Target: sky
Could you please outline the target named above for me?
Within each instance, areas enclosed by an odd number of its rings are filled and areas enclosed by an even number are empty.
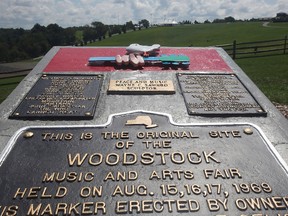
[[[31,29],[36,23],[46,26],[52,23],[56,23],[62,27],[67,27],[89,25],[94,21],[98,21],[107,24],[124,24],[129,21],[136,23],[142,19],[146,19],[153,24],[169,21],[177,21],[189,20],[193,22],[196,20],[202,22],[208,19],[212,21],[217,18],[223,18],[231,16],[237,19],[247,19],[265,17],[275,17],[277,12],[283,12],[288,13],[288,4],[287,0],[174,0],[82,0],[0,0],[0,28],[18,28]]]

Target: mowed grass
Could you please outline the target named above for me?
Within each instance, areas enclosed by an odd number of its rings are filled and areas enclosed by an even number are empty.
[[[127,46],[132,43],[149,44],[159,43],[161,46],[180,47],[194,46],[195,47],[206,47],[226,44],[230,44],[236,39],[237,43],[279,39],[283,39],[288,33],[288,23],[269,23],[268,27],[264,27],[262,22],[242,22],[244,23],[212,24],[184,25],[169,27],[156,27],[114,36],[110,38],[90,44],[90,46]],[[286,55],[281,55],[255,58],[237,59],[236,62],[242,69],[253,81],[268,98],[272,101],[284,104],[288,104],[288,50]]]
[[[284,104],[288,104],[288,54],[284,55],[279,55],[275,56],[263,57],[248,59],[239,59],[235,61],[242,69],[259,88],[270,100],[276,102]]]
[[[127,46],[132,43],[147,44],[159,43],[163,46],[178,46],[182,47],[193,46],[200,46],[202,47],[219,45],[231,43],[235,40],[238,42],[246,42],[264,40],[283,39],[286,34],[288,34],[288,23],[280,24],[280,28],[272,23],[272,27],[263,27],[263,23],[259,22],[243,22],[241,23],[206,24],[188,25],[182,25],[171,27],[154,27],[135,31],[124,34],[114,36],[101,41],[99,41],[89,44],[91,46]]]

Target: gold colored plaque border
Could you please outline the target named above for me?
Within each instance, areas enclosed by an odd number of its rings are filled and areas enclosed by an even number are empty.
[[[108,89],[108,93],[111,94],[175,94],[175,90],[174,85],[172,80],[134,80],[125,79],[121,80],[110,80]]]

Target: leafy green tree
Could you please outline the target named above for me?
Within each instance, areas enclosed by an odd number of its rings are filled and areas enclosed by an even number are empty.
[[[51,46],[56,46],[63,45],[65,44],[64,29],[57,24],[50,24],[46,27],[47,37],[48,41]]]
[[[37,24],[34,25],[31,30],[31,33],[36,33],[40,32],[45,33],[46,31],[46,27],[45,26],[41,26],[41,25],[37,23]]]
[[[83,30],[83,37],[84,43],[87,43],[89,41],[95,41],[97,37],[97,33],[96,29],[88,26]]]
[[[131,30],[135,30],[135,27],[132,21],[128,21],[130,22],[126,22],[125,26],[126,24],[126,29],[129,30],[130,29]]]
[[[113,34],[121,34],[123,30],[124,33],[123,26],[119,25],[112,25],[110,26],[109,27],[109,34],[110,38]]]
[[[231,16],[226,17],[224,18],[225,22],[235,22],[235,18]]]
[[[75,44],[76,39],[75,38],[76,31],[81,28],[78,27],[68,28],[65,29],[56,24],[50,24],[46,27],[37,23],[29,30],[25,30],[21,28],[13,29],[0,29],[0,62],[5,62],[9,61],[22,60],[28,58],[32,58],[37,57],[46,53],[52,46],[63,45],[70,45]]]
[[[127,30],[127,29],[126,25],[122,25],[122,29],[121,27],[123,33],[126,34]]]
[[[64,29],[64,36],[65,44],[63,45],[71,45],[75,44],[76,38],[76,32],[75,28],[68,28]]]
[[[214,18],[213,23],[224,23],[226,21],[223,19],[215,19]]]
[[[108,26],[103,24],[102,22],[95,21],[90,24],[96,29],[97,34],[97,38],[101,39],[102,37],[103,39],[108,31]]]
[[[181,24],[191,24],[193,23],[189,20],[183,20],[183,21],[179,23]]]
[[[9,48],[8,44],[4,42],[0,42],[0,62],[7,62],[8,60],[7,51],[8,53],[10,49]]]
[[[146,28],[147,29],[148,28],[150,24],[148,20],[144,19],[143,18],[140,22],[139,20],[139,26],[142,26]]]
[[[32,33],[28,34],[23,37],[22,37],[17,46],[20,51],[25,52],[28,57],[32,58],[40,56],[46,53],[51,47],[44,33],[39,32],[37,33]]]
[[[11,62],[12,61],[16,61],[24,59],[29,58],[29,56],[26,56],[28,55],[24,52],[19,51],[17,47],[15,46],[11,48],[10,48],[7,54],[7,61]]]

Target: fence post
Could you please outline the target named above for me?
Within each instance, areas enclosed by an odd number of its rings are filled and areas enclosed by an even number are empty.
[[[234,40],[233,43],[233,50],[232,57],[234,61],[236,58],[236,40]]]
[[[284,54],[286,54],[287,40],[287,35],[285,35],[284,42]]]

